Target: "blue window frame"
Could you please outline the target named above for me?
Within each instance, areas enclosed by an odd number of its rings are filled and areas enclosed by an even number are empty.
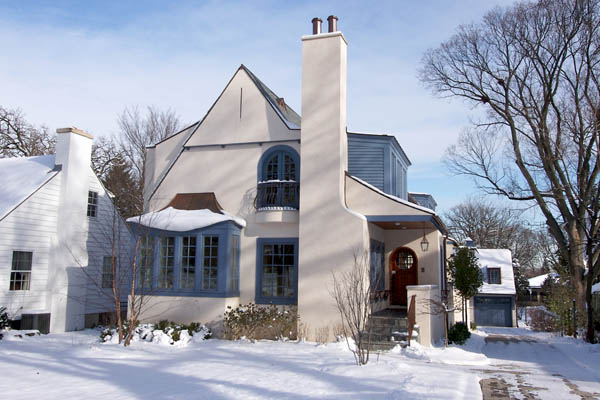
[[[160,288],[173,288],[175,264],[175,236],[164,236],[159,238],[159,263],[158,286]]]
[[[384,243],[371,239],[370,244],[370,278],[371,286],[372,290],[377,291],[383,291],[385,288],[385,248]]]
[[[139,272],[140,273],[139,282],[141,288],[146,289],[151,289],[152,287],[154,272],[153,274],[154,256],[154,237],[150,236],[145,236],[140,239]]]
[[[239,235],[232,235],[230,239],[229,261],[228,276],[228,290],[237,292],[239,289],[239,273],[240,251],[240,239]]]
[[[180,284],[181,289],[191,289],[195,288],[196,256],[196,246],[197,240],[196,236],[182,236],[181,255]]]
[[[297,209],[299,201],[299,157],[297,152],[292,148],[288,146],[279,145],[270,148],[264,153],[259,162],[258,171],[258,181],[256,207],[260,209],[277,207],[278,208],[286,208]]]
[[[203,237],[203,269],[202,286],[203,290],[217,290],[218,286],[219,253],[219,236],[215,235],[207,235]]]
[[[205,228],[185,232],[165,231],[132,225],[134,232],[139,230],[144,235],[140,240],[138,285],[146,294],[176,296],[239,297],[239,253],[240,227],[232,221],[219,223]],[[231,260],[236,260],[236,265],[230,266]],[[235,257],[230,254],[231,250],[235,251]]]
[[[297,303],[298,273],[298,238],[257,238],[256,289],[255,300],[257,304],[280,304],[284,305]]]

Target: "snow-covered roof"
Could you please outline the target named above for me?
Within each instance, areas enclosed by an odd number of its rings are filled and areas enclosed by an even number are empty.
[[[55,162],[55,155],[46,155],[42,156],[24,157],[0,159],[0,221],[58,172],[54,170]]]
[[[555,273],[548,273],[542,275],[536,276],[532,278],[528,279],[529,284],[529,288],[538,289],[540,289],[548,277],[550,277],[554,278],[558,275]]]
[[[482,270],[484,283],[478,292],[485,294],[516,294],[513,269],[512,266],[512,255],[510,250],[506,249],[477,249],[476,255],[477,255],[479,262],[479,266]],[[489,284],[487,269],[490,268],[500,268],[501,274],[501,284]]]
[[[208,209],[192,210],[182,210],[169,207],[162,210],[154,212],[150,212],[142,215],[128,218],[126,222],[134,223],[155,229],[182,232],[189,231],[206,227],[222,222],[231,221],[242,227],[246,226],[245,220],[223,211],[223,214],[214,212]]]

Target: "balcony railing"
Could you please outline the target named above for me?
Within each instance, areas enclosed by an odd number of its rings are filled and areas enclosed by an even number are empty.
[[[273,180],[271,181],[264,181],[258,182],[257,189],[257,196],[254,203],[257,210],[266,210],[270,209],[285,210],[297,210],[299,203],[299,184],[295,181],[287,181]]]

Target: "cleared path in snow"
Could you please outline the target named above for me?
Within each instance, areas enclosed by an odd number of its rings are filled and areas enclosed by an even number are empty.
[[[483,352],[490,360],[490,366],[480,370],[485,375],[481,383],[484,400],[488,398],[545,399],[600,399],[600,371],[594,360],[598,358],[590,353],[590,346],[582,343],[579,347],[566,341],[571,339],[552,338],[544,334],[536,335],[527,330],[516,328],[481,328],[486,334]]]

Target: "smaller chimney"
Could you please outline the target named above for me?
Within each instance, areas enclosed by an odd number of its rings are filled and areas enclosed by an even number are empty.
[[[312,19],[313,31],[313,35],[317,35],[321,33],[321,27],[322,21],[320,18],[316,17]]]
[[[328,24],[328,33],[337,32],[337,25],[338,17],[336,16],[331,15],[327,18]]]

